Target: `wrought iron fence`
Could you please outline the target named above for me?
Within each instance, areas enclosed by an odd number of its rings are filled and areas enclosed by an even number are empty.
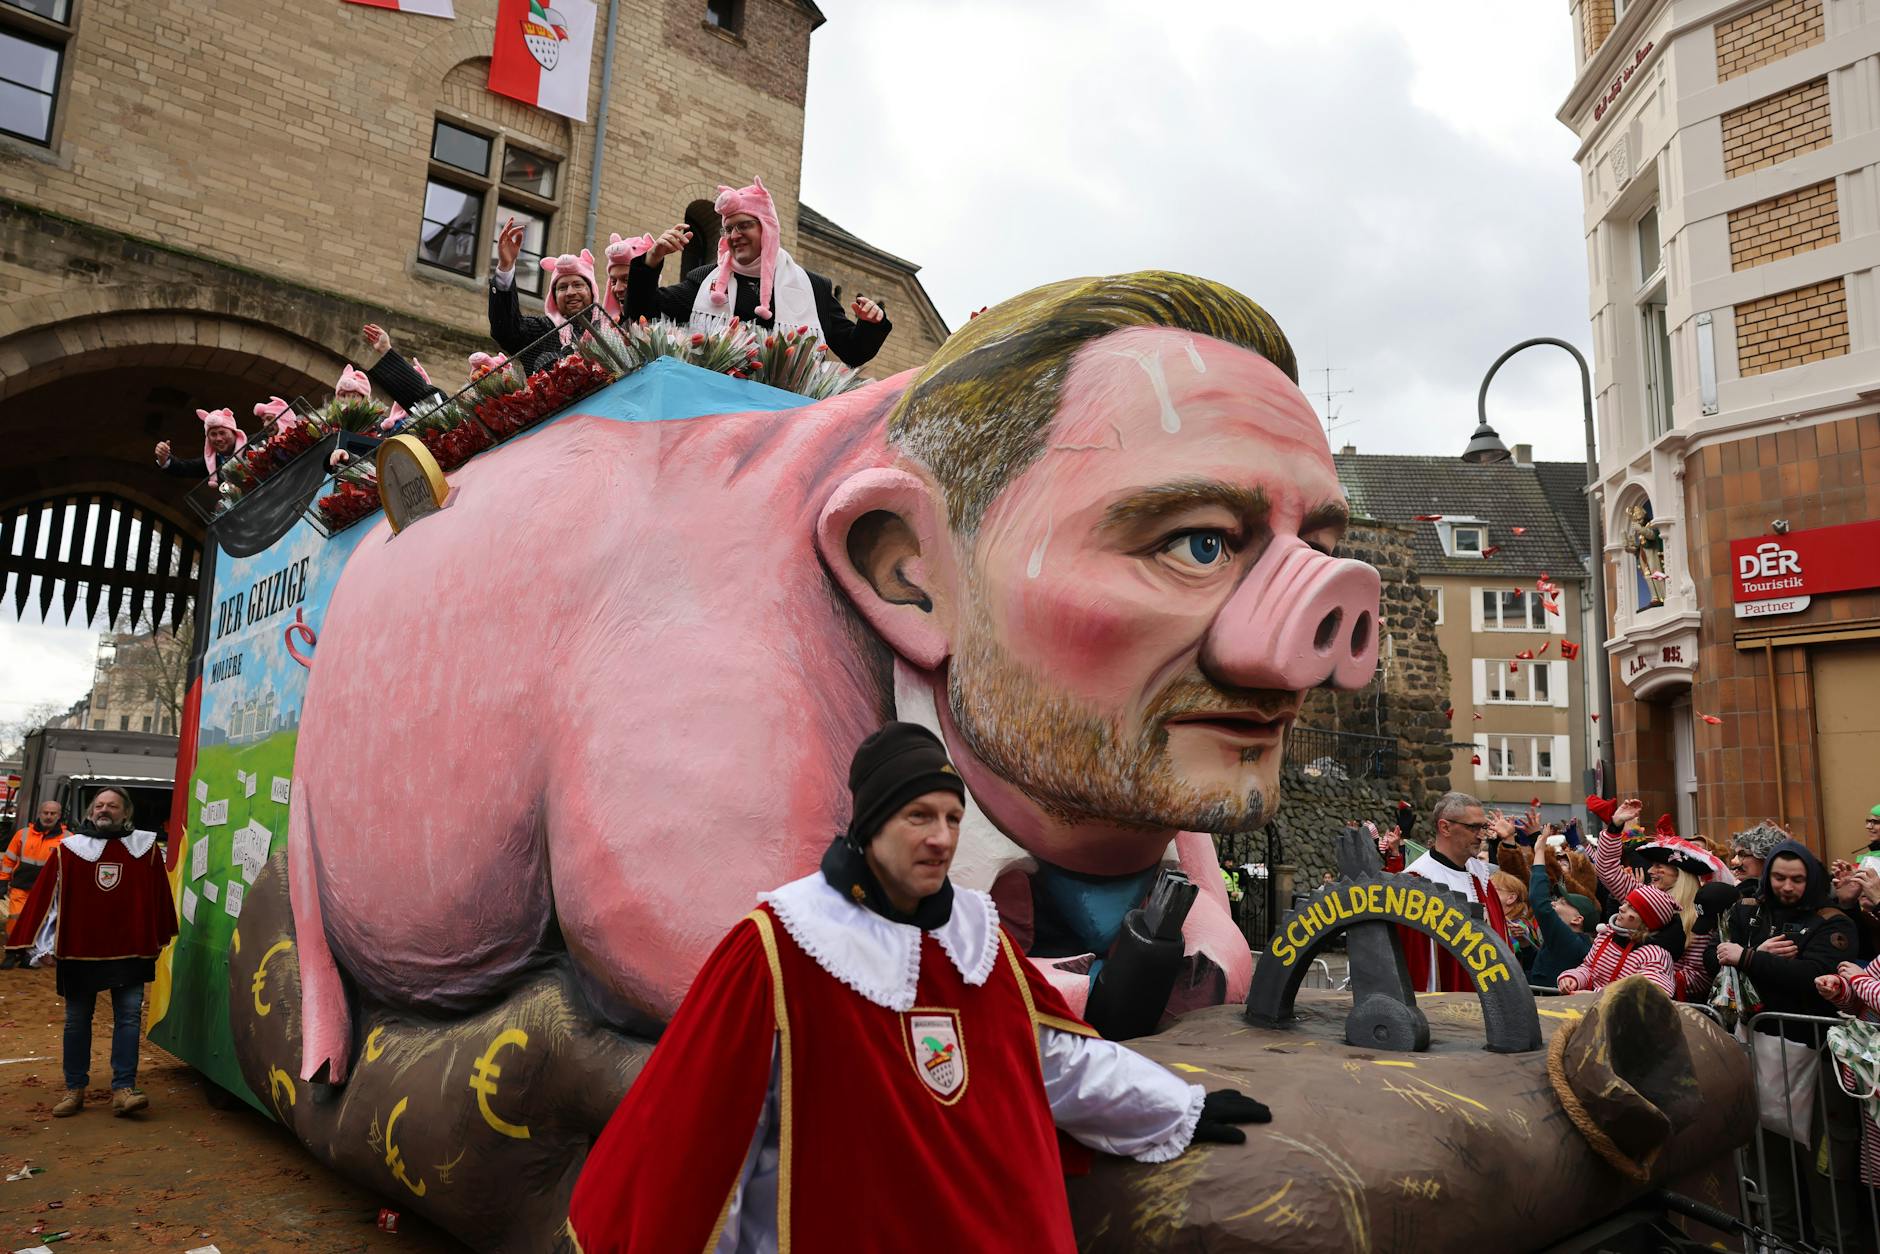
[[[1393,778],[1397,767],[1398,741],[1391,737],[1311,728],[1295,724],[1287,736],[1287,762],[1307,776],[1329,776],[1335,779],[1386,780]]]

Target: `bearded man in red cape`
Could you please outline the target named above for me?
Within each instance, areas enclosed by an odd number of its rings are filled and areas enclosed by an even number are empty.
[[[1177,1157],[1194,1141],[1243,1142],[1238,1124],[1268,1121],[1266,1107],[1230,1089],[1209,1093],[1093,1032],[1021,955],[1001,927],[990,895],[953,887],[947,878],[964,812],[965,787],[937,736],[913,723],[891,723],[862,742],[849,771],[853,818],[827,850],[819,871],[766,894],[713,952],[651,1057],[589,1155],[572,1199],[568,1234],[583,1253],[790,1250],[958,1251],[1015,1248],[1070,1254],[1075,1250],[1056,1129],[1097,1150],[1157,1163]]]

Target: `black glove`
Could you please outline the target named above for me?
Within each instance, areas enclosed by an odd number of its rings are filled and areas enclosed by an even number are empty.
[[[1271,1122],[1271,1112],[1266,1106],[1235,1090],[1222,1089],[1207,1094],[1192,1138],[1194,1142],[1240,1144],[1246,1141],[1245,1133],[1235,1125],[1253,1123],[1257,1124]]]
[[[1695,934],[1709,934],[1715,931],[1720,918],[1740,900],[1738,888],[1734,885],[1713,881],[1698,888],[1694,902],[1699,916],[1692,927]]]
[[[1400,834],[1404,839],[1408,839],[1415,824],[1415,812],[1407,801],[1400,801],[1398,805],[1397,822],[1397,828]]]

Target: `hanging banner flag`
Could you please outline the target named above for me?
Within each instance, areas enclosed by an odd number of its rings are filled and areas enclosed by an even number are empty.
[[[453,0],[345,0],[350,3],[405,13],[449,19],[455,19]]]
[[[488,90],[585,123],[597,7],[593,0],[500,0]]]

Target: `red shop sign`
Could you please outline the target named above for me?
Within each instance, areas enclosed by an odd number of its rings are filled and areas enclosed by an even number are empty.
[[[1733,599],[1739,602],[1880,587],[1880,521],[1872,521],[1731,541],[1734,584]]]

